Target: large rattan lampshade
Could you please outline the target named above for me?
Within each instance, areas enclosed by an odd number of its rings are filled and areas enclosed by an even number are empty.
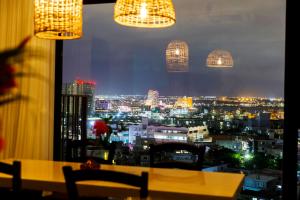
[[[231,53],[227,51],[218,49],[213,51],[208,55],[207,60],[207,65],[208,67],[221,68],[229,68],[233,67],[233,59]]]
[[[154,28],[159,28],[171,26],[175,23],[175,12],[172,0],[117,0],[114,9],[114,20],[118,23],[122,25],[135,27]]]
[[[189,70],[189,51],[187,43],[183,41],[178,40],[174,40],[169,43],[166,50],[166,57],[167,71],[170,72],[188,72]]]
[[[37,37],[47,39],[65,40],[66,39],[76,39],[82,37],[82,4],[83,4],[82,0],[34,0],[34,32]]]

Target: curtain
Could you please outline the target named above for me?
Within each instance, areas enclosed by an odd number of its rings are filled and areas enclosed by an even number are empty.
[[[29,57],[25,60],[25,64],[20,68],[26,73],[33,74],[18,78],[17,88],[24,96],[28,97],[28,100],[20,100],[0,107],[0,137],[4,138],[5,142],[5,147],[0,153],[0,159],[11,158],[40,159],[52,160],[53,156],[53,125],[54,103],[54,77],[55,55],[55,41],[44,40],[33,37],[33,4],[34,0],[0,0],[0,51],[8,48],[12,48],[19,44],[27,35],[32,35],[31,41],[27,44],[31,53],[41,55],[38,57]]]

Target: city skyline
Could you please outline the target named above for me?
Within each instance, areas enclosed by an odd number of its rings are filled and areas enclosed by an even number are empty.
[[[158,96],[159,98],[162,97],[214,97],[216,98],[220,97],[237,98],[243,97],[252,98],[258,98],[277,99],[283,99],[281,100],[285,99],[282,97],[276,96],[278,97],[256,96],[237,96],[213,95],[196,95],[192,96],[182,95],[166,95],[162,94],[157,90],[154,91],[158,91],[160,95]],[[147,93],[151,90],[155,90],[151,88],[149,88],[146,93],[142,94],[104,94],[106,93],[99,94],[95,93],[94,96],[97,97],[103,97],[124,96],[142,96],[147,97]],[[93,80],[88,80],[76,79],[72,81],[74,82],[63,83],[64,85],[63,88],[63,93],[65,93],[65,89],[64,87],[68,87],[66,86],[71,85],[74,83],[78,84],[80,81],[82,85],[83,83],[92,84],[95,88],[96,89],[97,87],[97,83]],[[74,94],[76,93],[75,91]],[[94,90],[96,91],[98,90]]]
[[[216,95],[189,95],[191,96],[185,95],[168,95],[160,94],[159,97],[216,97],[216,98],[220,97],[237,98],[243,97],[256,98],[276,99],[284,99],[284,97],[276,96],[269,97],[265,96],[234,96]],[[144,94],[99,94],[95,93],[96,98],[97,97],[102,96],[147,96],[147,92]]]
[[[239,96],[272,97],[283,97],[284,87],[284,62],[285,2],[269,0],[262,2],[257,0],[249,2],[242,2],[235,0],[229,2],[223,2],[219,0],[208,1],[190,0],[189,4],[174,0],[177,18],[177,23],[172,27],[164,29],[144,29],[130,28],[118,25],[113,20],[113,5],[90,5],[84,7],[84,37],[80,40],[64,42],[63,82],[71,82],[77,77],[88,80],[95,80],[97,84],[96,94],[115,95],[143,95],[151,88],[159,91],[166,96]],[[166,69],[165,52],[168,43],[176,38],[188,42],[190,55],[189,60],[189,72],[181,73],[168,73]],[[206,67],[206,57],[212,51],[220,48],[230,51],[234,59],[234,67],[230,69],[210,69]]]

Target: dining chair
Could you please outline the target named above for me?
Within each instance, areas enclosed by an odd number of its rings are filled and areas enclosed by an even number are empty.
[[[12,177],[12,182],[11,193],[17,193],[21,191],[21,162],[19,161],[14,161],[13,164],[9,164],[1,162],[0,163],[0,173],[5,173],[3,174],[11,175]],[[3,189],[2,192],[4,191]],[[0,193],[1,195],[1,191]]]
[[[167,168],[175,168],[191,170],[202,170],[202,166],[206,147],[204,145],[199,147],[195,145],[186,143],[172,142],[167,142],[169,143],[153,144],[150,145],[150,167]],[[183,160],[188,157],[187,161],[181,161]],[[180,151],[180,153],[177,152]]]
[[[146,172],[142,172],[141,176],[127,173],[108,170],[74,170],[69,166],[65,166],[64,168],[63,166],[63,171],[65,179],[66,187],[69,199],[70,200],[78,200],[80,199],[76,182],[81,181],[96,181],[96,180],[100,181],[113,182],[120,183],[140,188],[140,198],[146,198],[148,195],[148,173]],[[89,198],[85,198],[83,199],[87,199]]]
[[[0,173],[2,173],[13,176],[12,177],[12,184],[11,188],[1,188],[0,191],[0,198],[1,200],[10,199],[30,199],[32,200],[41,199],[41,196],[42,192],[40,191],[27,190],[23,190],[21,186],[22,185],[21,172],[21,162],[19,161],[13,161],[13,163],[11,164],[0,162]]]

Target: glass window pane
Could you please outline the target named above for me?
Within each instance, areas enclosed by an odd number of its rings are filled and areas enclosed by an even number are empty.
[[[170,27],[153,29],[128,27],[117,24],[113,19],[113,4],[84,5],[84,36],[80,40],[64,41],[63,64],[63,124],[62,131],[65,142],[87,138],[89,145],[99,146],[100,137],[96,137],[94,127],[95,121],[107,119],[112,133],[101,134],[102,144],[107,139],[108,143],[117,142],[117,150],[113,160],[116,164],[149,166],[149,145],[154,143],[175,142],[183,142],[195,145],[207,145],[203,171],[217,171],[239,173],[243,171],[246,175],[245,183],[241,192],[241,198],[276,198],[281,196],[283,131],[284,113],[284,64],[285,42],[285,1],[271,0],[254,0],[250,1],[230,0],[226,1],[220,0],[173,0],[176,13],[176,24]],[[197,159],[183,150],[163,155],[168,159],[183,161],[190,163]],[[71,160],[83,155],[80,150],[71,155]],[[64,158],[69,158],[66,152]]]

